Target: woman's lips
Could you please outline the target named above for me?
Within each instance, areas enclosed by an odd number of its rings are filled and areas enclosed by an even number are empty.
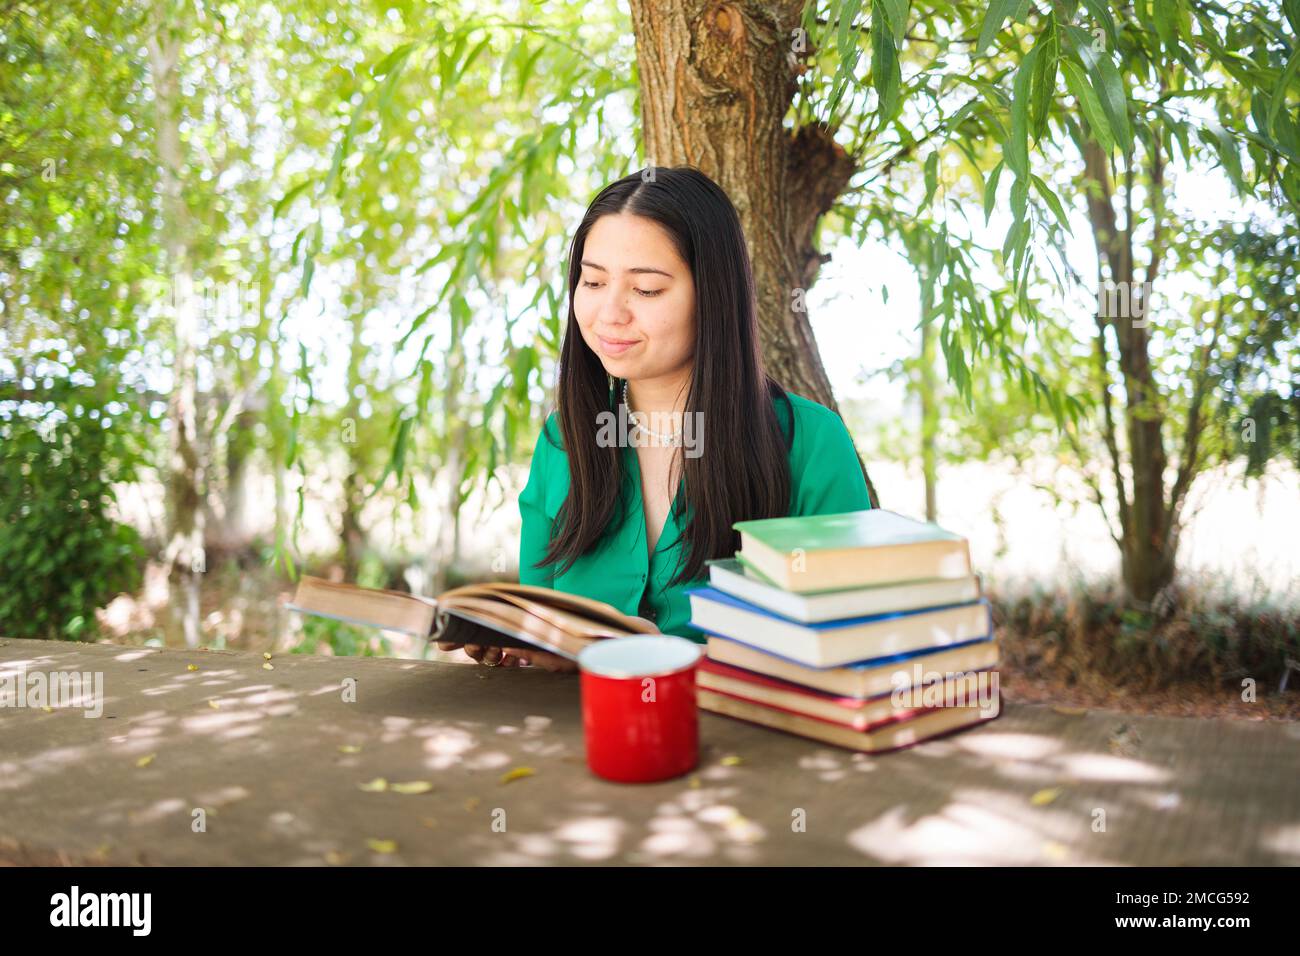
[[[610,356],[621,354],[637,344],[637,341],[623,342],[608,339],[598,336],[598,340],[603,351]]]

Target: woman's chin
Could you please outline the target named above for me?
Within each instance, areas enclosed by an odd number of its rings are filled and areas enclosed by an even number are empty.
[[[608,373],[614,377],[633,379],[638,377],[636,373],[640,363],[617,356],[602,356],[602,363]]]

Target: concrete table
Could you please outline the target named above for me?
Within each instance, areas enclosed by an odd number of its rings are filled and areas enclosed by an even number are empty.
[[[701,764],[692,775],[653,785],[614,784],[592,776],[585,766],[577,675],[394,659],[279,656],[265,669],[262,655],[0,639],[0,674],[78,672],[103,674],[102,714],[89,719],[78,707],[0,706],[0,862],[217,865],[642,864],[1266,864],[1300,865],[1300,725],[1137,716],[1101,711],[1081,713],[1004,702],[1003,715],[988,724],[902,752],[868,757],[705,712],[701,716]]]

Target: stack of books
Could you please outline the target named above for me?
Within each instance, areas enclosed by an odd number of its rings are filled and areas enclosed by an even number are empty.
[[[980,577],[972,571],[967,539],[934,525],[879,508],[847,513],[738,522],[742,549],[731,558],[709,561],[709,585],[688,589],[692,626],[707,633],[707,649],[697,671],[699,705],[703,709],[856,750],[877,752],[896,749],[992,719],[1000,712],[997,665],[999,658],[988,600],[982,596]]]

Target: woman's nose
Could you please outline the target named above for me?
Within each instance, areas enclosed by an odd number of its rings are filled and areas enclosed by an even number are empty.
[[[623,325],[630,321],[632,317],[631,311],[628,307],[627,296],[616,292],[606,296],[599,309],[599,317],[610,325]]]

